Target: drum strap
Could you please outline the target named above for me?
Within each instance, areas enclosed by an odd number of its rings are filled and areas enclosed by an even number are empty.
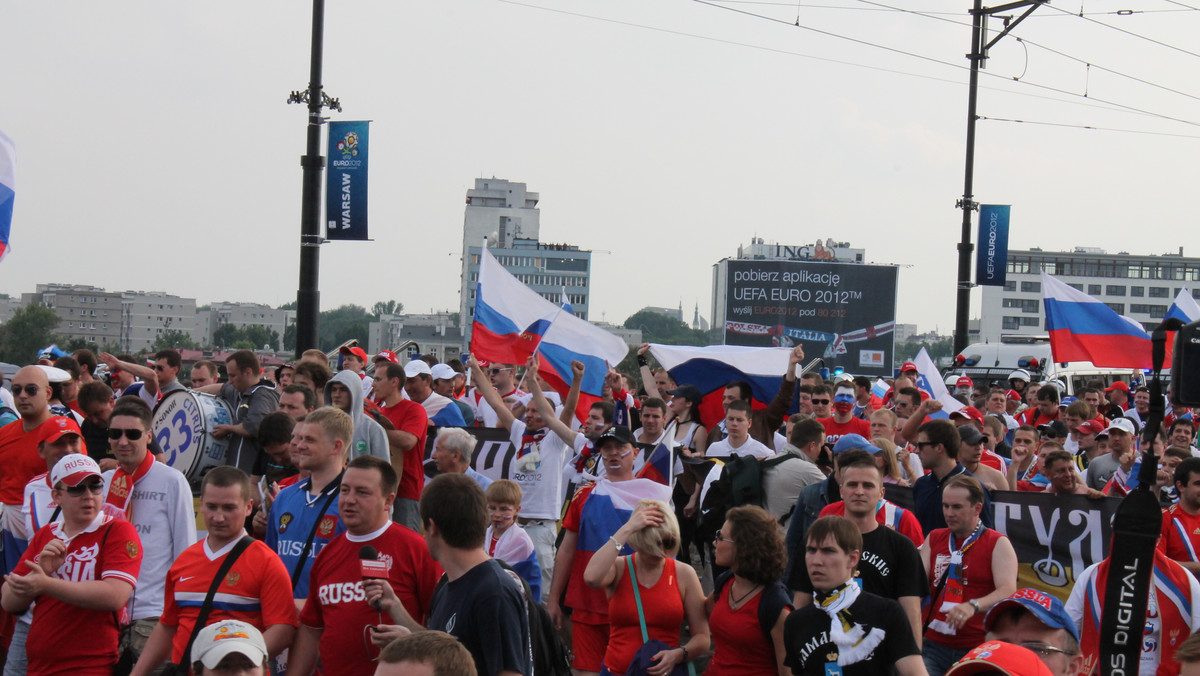
[[[323,518],[335,497],[338,495],[341,481],[344,475],[344,471],[325,488],[326,497],[321,506],[320,510],[315,519],[302,551],[296,567],[293,572],[291,582],[294,591],[308,558],[315,534]]]

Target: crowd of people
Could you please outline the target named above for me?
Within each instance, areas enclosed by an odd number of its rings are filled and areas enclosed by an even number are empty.
[[[1034,491],[1052,496],[1123,497],[1137,486],[1142,451],[1152,447],[1161,460],[1152,491],[1164,509],[1138,674],[1200,674],[1200,467],[1193,411],[1170,405],[1162,433],[1149,444],[1140,437],[1152,404],[1145,386],[1096,382],[1067,397],[1065,386],[1017,369],[1004,384],[975,384],[963,375],[946,381],[963,407],[945,416],[942,402],[919,389],[916,365],[906,362],[885,390],[864,376],[802,374],[803,349],[793,348],[778,391],[757,399],[747,381],[726,384],[720,419],[702,419],[703,392],[654,367],[643,345],[637,374],[606,373],[600,398],[581,392],[586,367],[573,362],[569,391],[556,393],[540,376],[536,355],[522,364],[413,358],[342,347],[336,374],[320,350],[270,371],[245,349],[183,369],[179,353],[168,349],[143,358],[82,351],[22,367],[0,395],[0,523],[5,578],[0,594],[5,676],[57,674],[408,674],[780,674],[1096,674],[1107,558],[1076,574],[1068,600],[1019,585],[1017,551],[995,525],[991,499],[995,491]],[[177,429],[155,428],[154,411],[181,390],[223,401],[233,418],[206,431],[224,450],[224,461],[196,476],[167,462]],[[476,453],[487,427],[511,444],[511,455]],[[884,498],[890,485],[911,489],[911,510]]]

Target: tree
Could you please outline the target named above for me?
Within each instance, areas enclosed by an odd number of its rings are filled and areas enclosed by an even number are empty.
[[[319,348],[327,352],[334,349],[346,341],[352,339],[357,339],[365,343],[368,336],[369,324],[374,318],[362,306],[347,304],[320,314],[319,325]]]
[[[86,349],[90,350],[94,353],[98,353],[99,349],[96,343],[87,341],[86,339],[79,337],[74,337],[69,339],[65,342],[60,344],[60,348],[64,351],[69,353],[73,353],[78,350],[82,349]]]
[[[197,345],[186,332],[174,329],[165,329],[163,333],[159,334],[150,349],[155,352],[166,349],[196,349]]]
[[[377,321],[384,315],[391,315],[403,313],[403,304],[393,300],[384,302],[380,301],[375,303],[372,309],[372,313]]]
[[[240,330],[234,324],[223,324],[213,331],[213,342],[214,346],[222,348],[231,346],[240,338]]]
[[[652,342],[666,344],[703,346],[709,344],[709,337],[707,332],[692,329],[685,323],[677,319],[646,310],[642,310],[628,317],[623,324],[624,328],[642,330],[643,342]]]
[[[60,320],[52,309],[39,305],[32,304],[17,310],[9,321],[0,327],[0,360],[20,365],[33,363],[41,349],[54,342],[54,332]]]
[[[271,349],[279,349],[279,335],[277,331],[261,325],[247,325],[241,331],[241,337],[253,345],[253,349],[260,349],[265,345],[270,345]]]

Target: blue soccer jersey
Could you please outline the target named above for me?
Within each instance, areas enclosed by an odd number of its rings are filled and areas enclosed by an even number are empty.
[[[282,489],[277,495],[270,508],[265,541],[282,559],[294,581],[294,598],[303,599],[308,597],[309,579],[313,563],[322,549],[332,540],[346,529],[339,517],[337,497],[341,476],[317,496],[309,494],[311,478]],[[312,544],[300,575],[296,576],[296,570],[311,532]],[[328,501],[328,507],[322,511]]]

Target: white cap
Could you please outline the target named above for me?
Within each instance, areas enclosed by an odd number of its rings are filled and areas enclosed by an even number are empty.
[[[430,371],[431,373],[431,377],[435,380],[452,380],[457,374],[448,364],[440,363],[433,366]]]
[[[61,482],[66,486],[72,487],[77,486],[90,476],[101,477],[100,468],[96,462],[85,454],[73,453],[65,456],[56,463],[50,474],[52,486]]]
[[[207,625],[198,633],[192,649],[192,660],[201,662],[206,669],[215,669],[222,659],[231,653],[240,653],[249,659],[256,665],[262,665],[268,656],[265,642],[260,631],[248,623],[235,620],[226,620]]]
[[[1119,417],[1111,420],[1109,427],[1104,430],[1104,434],[1108,434],[1115,429],[1120,430],[1132,436],[1137,434],[1137,432],[1133,421],[1124,417]]]
[[[420,374],[430,375],[432,378],[430,366],[423,360],[418,359],[411,361],[405,365],[405,372],[406,378],[412,378]]]

